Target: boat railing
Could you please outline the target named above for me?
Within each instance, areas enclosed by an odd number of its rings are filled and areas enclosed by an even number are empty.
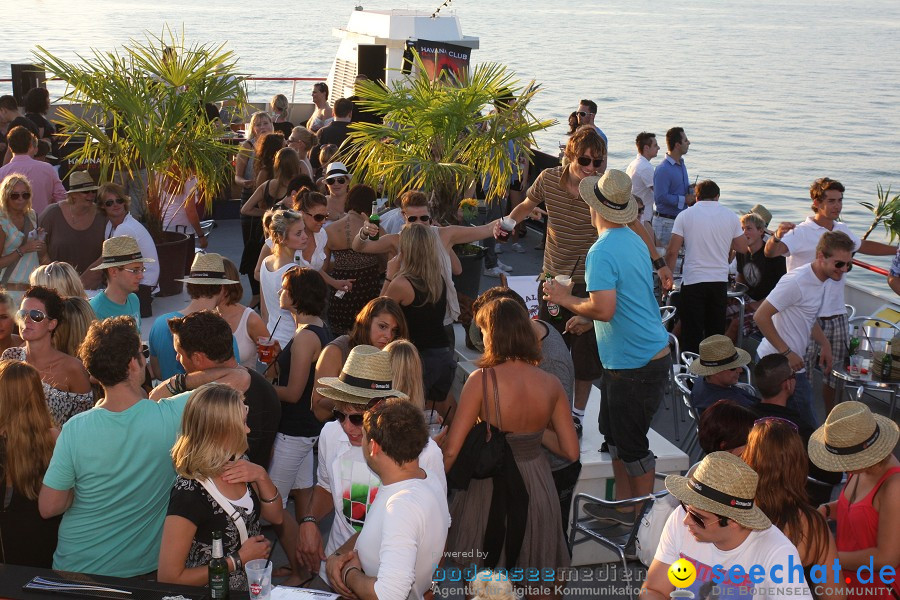
[[[865,262],[858,259],[854,258],[852,262],[855,265],[863,268],[883,276],[889,276],[889,270]]]

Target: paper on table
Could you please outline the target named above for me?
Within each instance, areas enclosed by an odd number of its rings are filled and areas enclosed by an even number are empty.
[[[276,586],[272,588],[271,596],[271,600],[337,600],[341,597],[338,594],[315,590],[302,588],[280,586]]]

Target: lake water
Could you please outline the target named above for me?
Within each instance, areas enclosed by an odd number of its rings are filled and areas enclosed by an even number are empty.
[[[722,187],[722,201],[742,211],[759,202],[768,207],[777,221],[803,219],[809,212],[808,186],[816,177],[829,176],[846,184],[844,219],[860,236],[872,220],[857,201],[874,200],[877,183],[900,190],[900,146],[894,140],[900,128],[900,1],[876,0],[863,4],[832,0],[746,3],[727,0],[698,0],[688,3],[590,1],[514,2],[507,0],[452,0],[449,9],[459,16],[464,34],[480,37],[481,48],[472,55],[475,62],[494,61],[506,64],[525,82],[534,79],[544,87],[531,106],[538,117],[559,119],[559,125],[538,135],[540,148],[553,154],[564,135],[566,118],[583,97],[599,103],[597,122],[610,137],[610,166],[624,169],[634,154],[633,138],[640,130],[656,131],[662,144],[666,128],[684,126],[693,144],[686,159],[691,178],[713,179]],[[260,76],[326,76],[339,43],[330,30],[344,26],[356,2],[299,0],[264,4],[223,0],[210,4],[158,0],[154,2],[17,0],[5,8],[5,30],[0,37],[0,77],[8,77],[9,63],[27,60],[35,43],[67,57],[91,48],[109,49],[149,30],[158,34],[166,22],[185,31],[189,41],[224,42],[239,55],[242,71]],[[440,0],[428,2],[364,2],[366,8],[436,9]],[[279,92],[291,95],[291,85],[251,85],[251,98],[262,101]],[[890,294],[882,278],[856,268],[849,279]],[[309,85],[299,85],[297,100],[307,100]],[[877,230],[870,239],[882,240],[884,229]],[[872,259],[885,267],[890,259]]]

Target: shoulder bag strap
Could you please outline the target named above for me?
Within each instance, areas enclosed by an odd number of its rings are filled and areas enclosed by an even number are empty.
[[[242,514],[237,509],[218,489],[209,479],[196,480],[220,506],[233,521],[239,533],[242,546],[248,538],[248,532]]]
[[[488,397],[488,391],[487,376],[488,372],[493,373],[493,368],[482,368],[482,385],[483,389],[482,398],[482,408],[483,420],[487,423],[486,432],[486,441],[490,441],[492,434],[489,420]]]

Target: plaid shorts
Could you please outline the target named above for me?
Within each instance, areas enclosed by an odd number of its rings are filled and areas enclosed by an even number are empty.
[[[831,318],[819,318],[818,322],[831,345],[833,360],[833,365],[842,365],[847,361],[849,342],[849,331],[848,318],[845,313]],[[818,365],[819,345],[811,339],[806,352],[805,361],[808,373]],[[823,374],[823,382],[830,387],[835,387],[835,378],[830,371]]]

